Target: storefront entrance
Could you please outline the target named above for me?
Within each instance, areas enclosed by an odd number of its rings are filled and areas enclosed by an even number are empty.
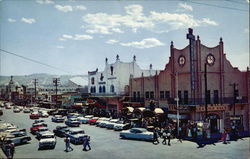
[[[217,114],[208,114],[208,116],[210,128],[211,133],[218,133],[220,129],[220,116]]]

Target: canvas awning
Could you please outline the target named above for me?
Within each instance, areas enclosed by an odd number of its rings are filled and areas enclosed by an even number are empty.
[[[160,108],[155,108],[154,111],[156,114],[163,114],[165,112]]]
[[[128,111],[128,112],[132,113],[134,110],[134,108],[132,107],[126,107]]]

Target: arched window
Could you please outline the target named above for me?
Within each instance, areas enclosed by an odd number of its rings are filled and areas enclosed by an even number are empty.
[[[90,93],[93,93],[93,87],[90,88]]]
[[[92,77],[91,80],[91,84],[94,85],[95,81],[94,77]]]
[[[114,85],[111,85],[110,88],[110,92],[114,93]]]
[[[103,93],[107,92],[106,91],[106,89],[104,85],[102,89]]]
[[[102,86],[99,86],[99,93],[102,93]]]
[[[93,87],[93,93],[96,93],[96,87]]]

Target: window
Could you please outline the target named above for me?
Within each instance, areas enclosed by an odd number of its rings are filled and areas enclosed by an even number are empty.
[[[133,92],[133,97],[135,100],[136,96],[136,92]]]
[[[206,103],[209,104],[211,104],[211,99],[210,90],[207,90],[206,94],[206,98],[204,99],[206,99]]]
[[[150,99],[154,99],[154,92],[152,90],[150,93]]]
[[[110,69],[111,71],[111,75],[113,75],[113,66],[111,66]]]
[[[95,81],[94,77],[92,77],[91,80],[91,84],[94,85]]]
[[[214,104],[219,104],[219,95],[218,90],[214,90]]]
[[[239,99],[237,99],[239,96],[239,90],[235,90],[234,95],[234,97],[235,103],[239,103]]]
[[[182,103],[182,95],[181,91],[178,91],[179,104],[180,103]]]
[[[164,91],[160,91],[160,99],[163,99],[164,97]]]
[[[110,88],[110,92],[114,93],[115,92],[114,85],[111,85]]]
[[[107,92],[106,91],[106,89],[104,85],[102,89],[103,93]]]
[[[145,95],[146,99],[149,99],[149,92],[145,92]]]
[[[137,98],[140,98],[140,92],[137,92]]]
[[[170,98],[170,91],[165,91],[165,98],[168,99]]]
[[[96,87],[93,87],[93,93],[96,93]]]
[[[101,72],[100,80],[103,81],[104,76],[103,75]]]
[[[102,86],[99,86],[99,93],[102,93]]]
[[[184,104],[188,104],[188,91],[184,91]]]

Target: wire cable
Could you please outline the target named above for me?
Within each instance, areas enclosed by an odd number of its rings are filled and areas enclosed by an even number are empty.
[[[49,67],[54,69],[59,70],[66,73],[71,73],[71,72],[63,70],[63,69],[57,67],[44,63],[41,62],[33,59],[29,58],[16,54],[12,52],[7,51],[2,49],[0,49],[0,51],[8,54],[13,55],[26,60],[36,63]]]

